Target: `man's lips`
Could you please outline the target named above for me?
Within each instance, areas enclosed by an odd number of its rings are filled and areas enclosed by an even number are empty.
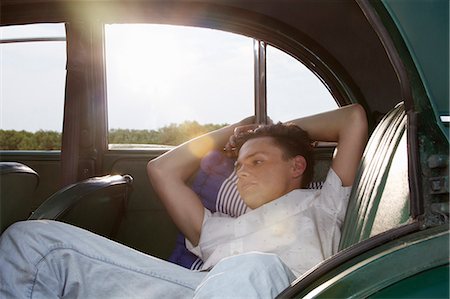
[[[247,182],[243,183],[239,183],[239,185],[240,189],[244,191],[245,190],[256,185],[256,182]]]

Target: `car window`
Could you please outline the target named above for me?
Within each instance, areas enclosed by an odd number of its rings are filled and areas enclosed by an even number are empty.
[[[33,24],[27,25],[4,26],[0,28],[0,53],[1,57],[0,96],[0,150],[50,150],[61,149],[61,135],[63,120],[63,113],[65,82],[66,48],[64,24]]]
[[[268,115],[274,121],[288,121],[300,117],[318,113],[334,109],[338,107],[336,102],[328,90],[319,78],[301,63],[290,55],[276,48],[269,45],[266,50],[267,68],[267,109]]]
[[[191,138],[224,125],[238,121],[255,113],[254,38],[218,30],[182,26],[147,24],[110,24],[105,26],[105,42],[109,138],[110,149],[129,148],[134,144],[163,145],[177,145]],[[334,100],[322,82],[300,62],[282,51],[269,46],[267,58],[268,114],[273,120],[283,121],[301,116],[331,109],[337,106]]]
[[[215,128],[227,123],[236,121],[253,114],[252,47],[252,40],[247,37],[215,30],[177,26],[143,24],[107,25],[105,29],[107,86],[109,129],[109,143],[142,143],[176,145],[199,134]]]

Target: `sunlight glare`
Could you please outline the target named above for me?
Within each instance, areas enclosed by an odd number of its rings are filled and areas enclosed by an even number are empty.
[[[105,26],[105,44],[109,123],[110,128],[129,128],[156,129],[173,124],[179,124],[186,120],[198,122],[202,124],[212,123],[216,124],[239,120],[253,113],[253,83],[252,76],[253,64],[251,47],[253,39],[234,34],[206,28],[153,24],[110,24]],[[241,109],[233,109],[237,103]]]
[[[196,141],[198,142],[193,142],[188,144],[190,152],[196,157],[198,158],[202,158],[210,149],[214,148],[214,141],[211,137],[207,136],[205,136],[200,139]]]
[[[120,74],[121,80],[121,85],[126,86],[136,94],[150,94],[159,93],[168,89],[166,85],[170,82],[169,78],[177,75],[177,71],[185,67],[188,62],[182,60],[177,49],[180,47],[179,42],[162,25],[134,24],[130,25],[121,25],[115,28],[115,24],[106,26],[107,35],[116,35],[110,39],[115,41],[113,56],[108,59],[109,67],[115,65],[117,74]],[[152,101],[165,99],[162,93],[157,99],[153,98]],[[130,99],[139,99],[142,97],[130,97]]]

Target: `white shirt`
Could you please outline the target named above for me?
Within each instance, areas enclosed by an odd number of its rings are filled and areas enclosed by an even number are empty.
[[[223,258],[251,251],[267,252],[277,254],[286,265],[293,271],[295,275],[299,276],[328,257],[337,252],[340,238],[340,228],[345,216],[346,208],[351,187],[343,187],[340,179],[331,168],[321,190],[297,189],[258,208],[236,218],[220,213],[211,214],[209,210],[205,209],[203,224],[199,244],[195,247],[186,239],[187,248],[202,259],[204,263],[201,269],[208,269],[216,264]]]

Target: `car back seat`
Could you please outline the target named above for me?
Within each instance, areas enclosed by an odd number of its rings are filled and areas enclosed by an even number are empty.
[[[39,183],[39,176],[33,169],[23,164],[16,162],[0,162],[0,234],[10,225],[15,222],[27,219],[31,212],[31,206],[33,194]]]

